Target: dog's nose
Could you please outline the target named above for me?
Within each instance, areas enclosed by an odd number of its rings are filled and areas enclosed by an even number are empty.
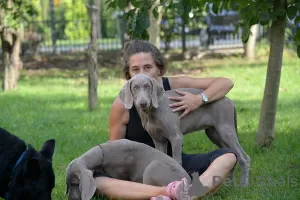
[[[140,107],[143,108],[144,108],[148,105],[147,104],[146,102],[142,102],[141,104],[140,102]]]

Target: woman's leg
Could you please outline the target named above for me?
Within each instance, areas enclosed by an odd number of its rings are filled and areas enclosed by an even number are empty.
[[[190,155],[186,154],[183,155],[183,166],[190,175],[194,172],[198,172],[200,174],[199,179],[203,186],[207,187],[206,193],[200,196],[205,196],[216,193],[225,179],[228,175],[230,171],[234,168],[237,162],[236,156],[232,150],[226,148],[222,148],[205,154],[194,154]]]
[[[95,180],[97,184],[97,189],[96,193],[99,195],[102,194],[110,198],[114,199],[133,200],[141,200],[145,199],[149,200],[151,197],[156,196],[162,195],[166,196],[166,187],[160,187],[143,184],[138,183],[134,182],[120,180],[107,177],[96,177]]]
[[[230,150],[226,149],[219,149],[212,152],[205,154],[187,155],[185,154],[183,158],[183,166],[188,173],[198,172],[202,175],[199,178],[200,182],[205,186],[209,188],[206,194],[215,193],[218,189],[231,170],[232,170],[236,163],[236,156]],[[162,195],[167,196],[166,187],[160,187],[154,186],[133,182],[120,180],[107,177],[99,176],[101,177],[94,177],[97,184],[97,189],[96,193],[100,195],[104,195],[113,199],[136,200],[148,200],[152,197]],[[218,177],[220,181],[218,183],[214,182],[214,177]]]
[[[126,181],[115,179],[108,177],[99,177],[95,178],[97,188],[96,192],[99,196],[101,194],[113,199],[120,199],[131,200],[140,199],[138,200],[149,199],[153,197],[161,196],[170,197],[162,199],[166,199],[191,200],[188,195],[189,181],[186,179],[176,180],[176,175],[172,174],[168,174],[166,171],[166,176],[174,176],[174,178],[170,177],[168,178],[173,181],[166,181],[167,186],[163,186],[161,187],[138,183],[134,182]],[[166,167],[161,164],[157,164],[157,167]],[[151,182],[150,178],[148,182]],[[161,179],[161,177],[158,178]]]
[[[236,156],[232,153],[227,153],[215,159],[208,168],[202,175],[200,175],[199,179],[201,183],[209,188],[209,190],[207,193],[207,195],[215,194],[218,190],[223,182],[227,177],[230,171],[235,167],[236,163]]]

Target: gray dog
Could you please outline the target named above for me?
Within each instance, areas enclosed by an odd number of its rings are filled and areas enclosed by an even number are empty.
[[[66,181],[67,189],[66,193],[69,200],[90,200],[96,191],[96,183],[93,177],[93,172],[100,171],[115,179],[125,180],[159,186],[165,186],[169,183],[176,180],[181,180],[182,178],[186,178],[189,185],[191,184],[191,178],[178,162],[177,162],[172,158],[165,154],[147,145],[125,139],[121,139],[119,140],[111,141],[95,146],[79,157],[70,162],[66,170]]]
[[[172,157],[182,165],[182,159],[181,159],[183,135],[196,131],[203,130],[205,129],[206,134],[212,142],[216,144],[219,148],[226,147],[231,149],[236,153],[238,161],[241,166],[242,170],[241,185],[248,185],[249,168],[250,164],[250,158],[244,151],[240,145],[237,135],[235,106],[229,98],[225,97],[219,100],[202,106],[180,119],[180,112],[173,112],[169,106],[169,104],[173,102],[168,99],[169,96],[180,96],[174,90],[166,91],[159,82],[147,75],[143,74],[138,74],[129,80],[120,91],[119,97],[126,109],[130,109],[134,104],[141,118],[142,124],[144,128],[151,136],[155,145],[155,148],[167,154],[167,144],[169,140],[172,147]],[[198,94],[204,90],[190,88],[182,88],[177,90]]]

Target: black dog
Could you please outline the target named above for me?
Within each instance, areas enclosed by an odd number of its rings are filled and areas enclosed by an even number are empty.
[[[27,147],[24,141],[0,127],[0,196],[8,200],[51,200],[51,194],[55,184],[55,175],[52,166],[52,158],[55,146],[55,140],[53,139],[46,141],[40,151],[35,150],[30,144]]]

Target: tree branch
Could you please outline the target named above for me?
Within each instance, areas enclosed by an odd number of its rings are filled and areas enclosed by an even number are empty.
[[[0,32],[6,31],[6,32],[10,33],[16,37],[20,36],[19,35],[19,32],[16,30],[7,26],[0,26]]]
[[[3,29],[7,27],[8,26],[0,25],[0,34],[3,30]]]
[[[86,8],[87,6],[88,10],[93,11],[94,11],[94,12],[98,10],[98,8],[94,5],[90,6],[92,5],[86,4]]]

